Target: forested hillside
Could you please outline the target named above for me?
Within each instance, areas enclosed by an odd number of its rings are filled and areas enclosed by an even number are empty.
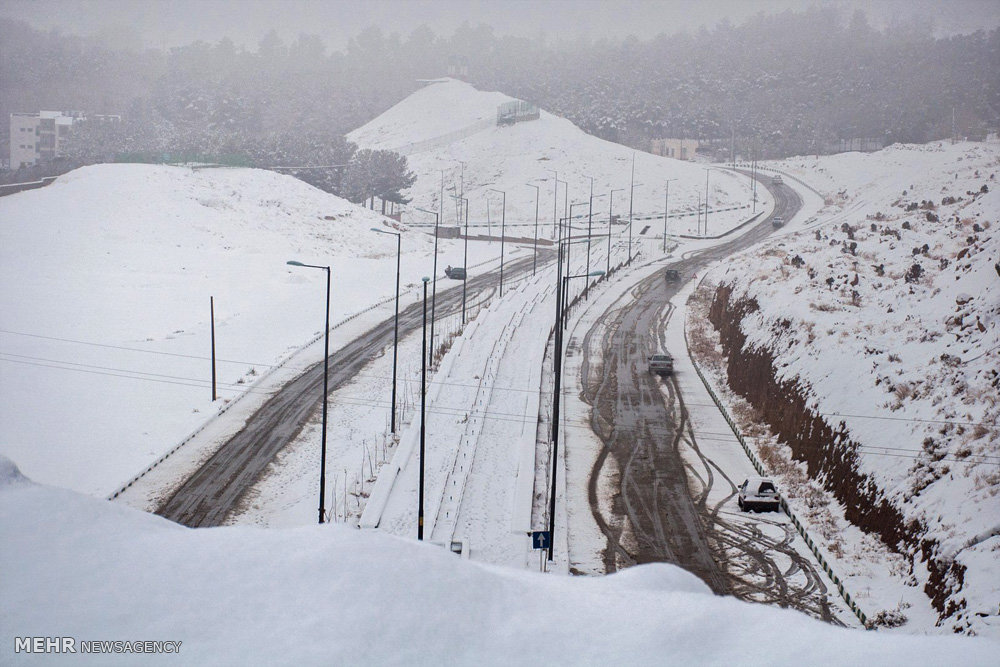
[[[353,38],[344,51],[329,52],[319,36],[302,34],[288,44],[272,31],[252,49],[240,48],[227,38],[211,44],[200,42],[169,50],[112,48],[94,39],[40,32],[21,22],[0,19],[0,113],[54,109],[123,115],[129,141],[120,145],[128,149],[252,153],[267,141],[307,143],[292,152],[307,154],[317,146],[360,126],[418,88],[418,79],[447,75],[450,63],[468,64],[467,79],[481,89],[494,89],[534,102],[598,136],[645,149],[651,136],[684,136],[728,147],[733,137],[743,151],[752,140],[765,157],[814,152],[837,140],[866,137],[892,142],[919,142],[951,135],[953,119],[959,135],[980,137],[1000,122],[1000,30],[935,40],[928,25],[915,25],[879,32],[870,27],[862,13],[847,17],[831,9],[758,16],[737,27],[724,22],[696,33],[673,34],[668,24],[657,39],[554,43],[552,39],[499,37],[487,26],[463,26],[447,38],[422,25],[404,37],[371,28]],[[0,150],[6,152],[9,138],[5,127]]]

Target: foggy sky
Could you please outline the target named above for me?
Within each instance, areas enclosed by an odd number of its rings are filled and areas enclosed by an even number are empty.
[[[399,33],[404,38],[423,23],[439,35],[450,36],[463,22],[491,24],[499,36],[509,34],[535,38],[543,35],[552,43],[578,38],[619,38],[630,34],[645,39],[657,35],[714,26],[726,17],[735,25],[760,12],[800,11],[815,5],[837,7],[848,16],[857,8],[864,9],[873,27],[882,28],[894,22],[916,19],[930,22],[938,36],[1000,27],[1000,0],[512,0],[2,0],[0,16],[22,20],[36,28],[86,36],[102,35],[115,46],[145,46],[159,48],[186,45],[200,39],[212,43],[226,36],[253,51],[261,37],[273,28],[288,42],[301,33],[319,34],[331,49],[341,50],[350,38],[369,26],[379,26],[385,34]]]

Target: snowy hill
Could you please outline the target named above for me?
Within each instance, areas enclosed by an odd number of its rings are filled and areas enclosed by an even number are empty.
[[[393,149],[406,155],[417,180],[410,192],[414,206],[437,211],[444,190],[443,224],[454,225],[459,218],[453,195],[463,193],[469,200],[469,215],[471,224],[499,224],[502,212],[501,195],[489,189],[506,191],[506,223],[526,226],[535,223],[536,190],[527,184],[539,185],[539,218],[550,236],[554,203],[558,203],[558,216],[563,217],[564,185],[554,199],[554,170],[569,186],[569,202],[586,202],[574,210],[575,219],[586,219],[593,177],[593,219],[606,221],[613,202],[615,215],[628,219],[633,154],[635,158],[635,197],[632,214],[638,218],[655,218],[661,223],[653,228],[661,231],[668,179],[670,213],[677,215],[688,211],[691,215],[670,220],[669,234],[694,234],[697,229],[695,209],[704,196],[707,170],[699,164],[654,156],[593,137],[567,121],[542,110],[538,119],[499,128],[496,123],[497,106],[514,99],[497,92],[481,92],[464,82],[447,79],[427,85],[347,137],[363,148]],[[748,209],[720,210],[749,204],[751,196],[745,179],[721,170],[712,170],[709,178],[710,234],[719,234],[749,216]],[[520,236],[534,233],[527,227],[517,227]],[[609,201],[609,190],[615,189],[614,202]],[[416,218],[426,221],[426,215],[415,213]]]
[[[0,298],[3,381],[0,385],[0,450],[36,479],[88,493],[107,495],[170,448],[323,328],[324,272],[288,267],[287,260],[333,265],[332,317],[335,322],[394,293],[394,274],[382,260],[395,258],[396,239],[369,231],[387,219],[286,176],[251,169],[200,169],[141,165],[98,165],[71,172],[46,188],[0,198]],[[431,242],[424,234],[413,234],[404,243],[403,285],[429,272]],[[220,400],[211,402],[209,297],[214,295]]]
[[[718,288],[712,322],[721,327],[730,365],[716,368],[747,399],[781,439],[760,436],[772,470],[782,475],[794,504],[810,517],[855,592],[876,589],[869,604],[930,625],[939,620],[949,629],[995,634],[1000,594],[1000,358],[1000,246],[997,217],[1000,212],[1000,147],[984,144],[894,146],[877,153],[791,159],[772,166],[818,189],[826,204],[801,231],[735,259],[708,277]],[[814,502],[816,485],[823,485],[839,502],[827,508]],[[817,418],[807,424],[790,418],[785,399]],[[872,544],[845,521],[881,538],[883,545]],[[774,380],[760,380],[767,366]]]
[[[377,533],[333,526],[278,530],[244,528],[186,529],[151,515],[29,482],[8,459],[0,456],[0,556],[3,636],[0,645],[4,663],[31,663],[31,656],[15,653],[16,636],[73,637],[77,652],[71,660],[85,664],[135,664],[135,655],[81,654],[82,641],[180,641],[179,654],[142,655],[142,664],[273,664],[541,664],[665,664],[945,664],[984,665],[994,663],[998,645],[985,639],[896,636],[837,629],[794,612],[713,596],[697,578],[671,565],[645,565],[602,579],[545,576],[467,562],[441,549]]]

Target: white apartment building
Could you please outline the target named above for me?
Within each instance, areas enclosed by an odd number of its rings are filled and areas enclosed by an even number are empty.
[[[61,144],[70,133],[74,122],[88,119],[82,111],[43,111],[36,112],[19,112],[11,113],[10,124],[10,169],[17,169],[23,166],[29,166],[50,160],[61,155]],[[108,122],[120,122],[121,117],[117,115],[94,115],[89,119]]]

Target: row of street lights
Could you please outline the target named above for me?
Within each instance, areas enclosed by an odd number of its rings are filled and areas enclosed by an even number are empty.
[[[568,284],[571,279],[599,276],[610,273],[611,231],[613,220],[613,195],[624,188],[612,189],[610,193],[607,271],[590,271],[590,247],[592,230],[593,182],[591,177],[591,192],[588,200],[587,269],[585,273],[570,275],[570,247],[573,242],[582,242],[582,238],[574,240],[572,233],[573,208],[585,202],[568,203],[568,182],[558,179],[558,172],[553,172],[555,185],[554,216],[558,205],[558,184],[563,182],[569,215],[559,220],[556,286],[556,305],[552,439],[552,485],[550,497],[549,534],[554,532],[559,424],[563,331],[568,303]],[[326,293],[324,337],[324,363],[322,407],[321,457],[318,520],[321,525],[325,520],[325,479],[328,412],[329,333],[331,267],[290,260],[287,265],[319,269],[326,271]],[[421,385],[420,464],[420,479],[418,497],[418,539],[423,540],[424,477],[427,344],[427,288],[431,278],[423,277],[423,329]],[[391,433],[396,434],[399,302],[401,262],[401,233],[372,226],[372,231],[397,237],[397,249],[391,411]],[[434,339],[438,235],[440,220],[440,213],[414,207],[418,210],[435,216],[435,230],[433,282],[431,302],[431,345]],[[499,294],[503,295],[506,191],[491,188],[488,190],[502,195],[502,216],[500,281]],[[464,204],[465,223],[464,267],[468,265],[468,197],[454,196]],[[540,186],[527,184],[536,189],[535,241],[534,251],[537,258],[538,211]],[[669,204],[669,182],[677,179],[668,179],[664,215],[664,252]],[[466,322],[466,278],[463,282],[462,323]],[[629,264],[631,259],[632,202],[630,196],[629,225]],[[630,193],[634,195],[634,153]],[[707,219],[708,174],[706,169],[706,229]],[[548,560],[553,559],[553,546],[550,538]],[[567,275],[563,275],[563,255],[565,249]],[[568,229],[564,239],[563,234],[564,220]],[[533,261],[533,275],[536,269],[536,257]]]

